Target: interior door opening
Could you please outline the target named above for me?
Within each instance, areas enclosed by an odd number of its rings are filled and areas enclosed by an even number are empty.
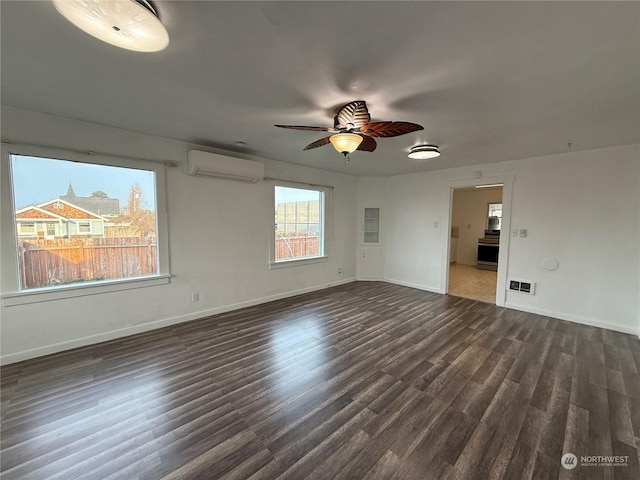
[[[503,184],[455,188],[453,192],[450,237],[449,241],[448,294],[495,304],[498,279],[498,264],[500,245],[500,234],[502,227],[502,218]]]

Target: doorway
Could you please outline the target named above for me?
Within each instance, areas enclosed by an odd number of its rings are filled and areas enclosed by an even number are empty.
[[[503,184],[498,184],[454,188],[452,196],[449,248],[448,281],[447,292],[452,295],[495,304],[498,279],[499,255],[501,231],[503,224],[502,220]]]

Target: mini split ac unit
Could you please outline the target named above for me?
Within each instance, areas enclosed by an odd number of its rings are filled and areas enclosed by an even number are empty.
[[[255,183],[264,178],[264,165],[259,162],[200,151],[192,150],[188,152],[187,161],[187,168],[188,174],[196,176],[208,176],[233,180]]]

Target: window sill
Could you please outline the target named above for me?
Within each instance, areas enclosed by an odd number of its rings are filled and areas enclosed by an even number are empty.
[[[271,262],[269,265],[269,270],[291,267],[325,262],[328,260],[328,256],[319,256],[321,257],[316,257],[300,259],[282,261],[278,262]]]
[[[79,285],[73,285],[61,287],[35,289],[22,292],[11,292],[2,294],[1,298],[3,307],[58,300],[70,298],[133,289],[166,284],[170,282],[171,274],[161,274],[152,276],[133,278],[129,279],[105,281]]]

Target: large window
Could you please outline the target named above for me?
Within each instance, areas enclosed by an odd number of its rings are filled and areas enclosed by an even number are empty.
[[[9,162],[13,210],[10,214],[15,222],[17,267],[17,290],[22,292],[40,289],[62,289],[66,287],[158,276],[160,272],[158,245],[158,226],[156,180],[157,170],[63,160],[19,154],[9,154]]]
[[[275,262],[283,262],[295,260],[316,258],[324,256],[324,223],[325,195],[323,191],[288,187],[275,186],[275,249],[274,256]]]

